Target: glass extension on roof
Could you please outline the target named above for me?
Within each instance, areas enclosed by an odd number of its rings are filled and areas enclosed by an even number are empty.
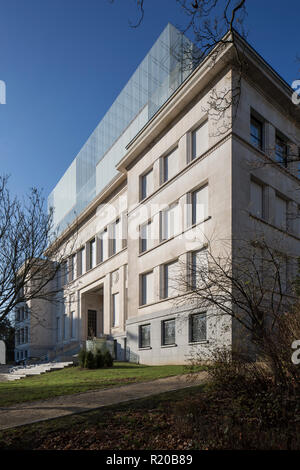
[[[191,67],[183,66],[180,58],[182,49],[193,48],[193,44],[173,26],[168,24],[112,105],[79,152],[48,198],[48,208],[54,207],[54,225],[61,233],[110,182],[117,174],[116,165],[124,156],[126,152],[126,146],[142,128],[153,116],[184,80],[191,71]]]

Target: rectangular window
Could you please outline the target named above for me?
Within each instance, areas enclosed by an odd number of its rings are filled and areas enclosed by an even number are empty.
[[[64,321],[64,325],[63,336],[64,340],[66,340],[68,336],[68,318],[67,314],[64,314],[63,321]]]
[[[88,320],[87,324],[88,330],[88,338],[92,338],[96,337],[97,333],[97,312],[94,310],[88,310],[88,316],[87,320]]]
[[[149,348],[151,344],[150,337],[150,324],[145,324],[147,325],[141,325],[139,328],[139,347],[142,348]]]
[[[162,293],[162,298],[166,298],[173,297],[177,295],[178,295],[178,286],[179,278],[178,280],[179,272],[179,267],[178,260],[177,260],[170,263],[163,265],[163,277],[162,284],[163,282],[162,288],[163,286]]]
[[[25,327],[25,334],[24,341],[27,345],[29,339],[28,328],[29,327]]]
[[[78,251],[77,256],[77,276],[81,276],[84,272],[85,253],[85,249],[83,248],[82,248]]]
[[[62,266],[63,274],[63,285],[67,285],[68,283],[68,273],[69,275],[68,262],[66,261],[62,263],[64,264]]]
[[[140,200],[142,200],[149,196],[153,191],[153,169],[152,169],[145,174],[141,176],[140,181]]]
[[[264,188],[262,184],[252,181],[251,180],[250,187],[250,195],[251,213],[257,217],[262,218],[264,217]]]
[[[275,205],[275,224],[282,229],[285,230],[287,229],[287,201],[279,196],[277,195],[276,194]]]
[[[191,156],[192,160],[198,157],[205,152],[208,148],[208,121],[205,121],[205,122],[192,132],[192,149]]]
[[[162,321],[162,345],[174,345],[175,343],[175,319],[172,319],[168,320]]]
[[[191,253],[191,259],[190,257],[191,263],[190,265],[191,269],[191,280],[190,278],[191,284],[191,289],[195,290],[203,287],[207,281],[208,267],[208,253],[206,249],[195,251]]]
[[[206,185],[196,190],[191,193],[191,197],[192,213],[191,215],[192,225],[199,223],[205,220],[208,216],[208,185]]]
[[[71,256],[70,263],[71,267],[70,265],[70,279],[71,281],[74,280],[76,275],[75,274],[76,259],[76,255],[75,254]]]
[[[161,169],[162,173],[161,178],[161,183],[163,183],[169,180],[170,179],[177,173],[178,169],[178,148],[175,148],[174,150],[164,157],[162,159],[162,165]]]
[[[252,116],[251,117],[250,134],[250,138],[252,145],[253,145],[259,149],[263,150],[263,125],[261,121],[260,121],[256,118]]]
[[[96,265],[96,242],[94,237],[89,243],[89,269],[91,269],[95,267]]]
[[[198,342],[205,341],[207,338],[206,316],[206,313],[198,313],[190,315],[190,342]]]
[[[152,302],[154,298],[153,291],[154,286],[153,285],[153,271],[150,272],[142,274],[140,280],[141,280],[141,284],[140,289],[141,287],[140,298],[140,305],[144,305],[148,304]]]
[[[111,229],[111,253],[109,254],[113,255],[120,251],[120,250],[122,246],[121,233],[121,226],[120,219],[118,219],[112,224]]]
[[[282,166],[286,168],[287,166],[287,145],[286,141],[277,135],[276,138],[275,153],[276,161]]]
[[[152,221],[148,221],[148,222],[140,226],[140,253],[144,252],[151,248],[153,246],[152,235],[153,237],[152,231],[153,227],[152,225]]]
[[[106,227],[101,234],[100,232],[99,239],[99,262],[102,262],[108,258],[108,231]]]
[[[119,297],[119,293],[116,293],[112,295],[112,326],[115,327],[120,325],[120,308],[119,304],[120,302]]]
[[[60,340],[61,333],[60,332],[60,317],[57,317],[56,320],[56,342],[59,342]]]
[[[181,220],[180,207],[178,203],[175,203],[170,206],[162,211],[161,212],[161,241],[166,240],[180,233],[181,229]]]
[[[75,336],[75,313],[73,310],[70,314],[70,338],[74,338]]]

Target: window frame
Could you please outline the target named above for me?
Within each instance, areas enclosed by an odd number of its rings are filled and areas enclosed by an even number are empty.
[[[140,182],[139,186],[140,190],[140,201],[142,201],[148,197],[149,195],[150,197],[151,192],[148,192],[147,187],[147,183],[144,187],[144,182],[147,177],[151,172],[152,174],[152,184],[154,187],[153,174],[154,176],[153,170],[153,166],[150,168],[140,176]],[[145,191],[144,193],[144,189],[145,187]]]
[[[258,149],[262,151],[264,150],[264,122],[262,119],[251,113],[250,120],[250,141],[253,146]],[[260,137],[259,135],[258,139],[256,135],[252,133],[252,125],[256,126],[257,129],[259,129]],[[254,143],[256,142],[257,144]]]
[[[161,185],[165,183],[174,177],[178,172],[179,161],[178,160],[178,145],[176,145],[173,149],[168,151],[166,154],[161,157],[160,162],[161,160],[160,167],[160,183]],[[172,176],[168,176],[170,175],[169,166],[169,158],[173,155],[175,159],[176,157],[176,166],[174,174]]]
[[[266,195],[266,184],[256,179],[251,177],[250,180],[250,209],[251,215],[252,215],[260,219],[266,220],[266,199],[265,201]],[[256,215],[258,214],[254,212],[252,205],[253,205],[252,194],[252,185],[260,186],[261,190],[261,215]]]
[[[175,346],[176,344],[176,320],[173,316],[173,318],[167,319],[161,321],[161,346],[164,347],[168,347]],[[165,325],[170,322],[174,322],[174,340],[172,343],[170,342],[167,343],[166,340],[165,329]]]
[[[147,323],[145,324],[139,325],[139,349],[150,349],[151,347],[151,323]],[[142,329],[146,327],[149,327],[149,344],[144,345],[142,339],[143,338],[142,333]]]
[[[206,342],[208,341],[207,338],[207,313],[206,311],[204,312],[196,312],[189,315],[189,343],[194,344]],[[205,338],[201,339],[194,339],[193,330],[193,319],[196,317],[205,318]]]
[[[167,268],[172,265],[177,264],[179,263],[179,259],[177,258],[163,264],[161,267],[161,281],[160,279],[161,285],[161,299],[169,299],[175,297],[174,295],[170,296],[169,293],[170,289],[169,282],[169,276],[167,280]]]
[[[148,293],[146,290],[146,302],[144,302],[145,297],[144,288],[146,286],[147,289],[147,282],[145,285],[144,281],[148,275],[152,274],[153,277],[154,275],[154,271],[152,270],[150,270],[146,272],[140,274],[140,289],[139,302],[139,306],[142,307],[147,305],[152,302],[148,302]]]
[[[288,168],[288,142],[287,140],[280,132],[276,131],[275,138],[275,159],[278,164],[284,168]],[[278,147],[282,144],[281,146],[283,150],[282,149],[282,153],[278,152]]]
[[[209,186],[208,182],[207,182],[195,188],[189,193],[190,199],[190,203],[191,207],[190,212],[190,225],[193,226],[201,223],[205,221],[209,216]],[[196,202],[196,194],[200,192],[206,189],[207,189],[207,207],[202,219],[197,220],[197,213],[196,209],[197,205],[195,202]]]
[[[198,151],[197,153],[197,144],[196,147],[196,152],[194,152],[194,141],[196,141],[196,139],[194,139],[194,135],[195,136],[197,131],[203,127],[209,125],[208,118],[207,116],[206,119],[205,119],[190,131],[190,155],[188,161],[188,163],[197,159],[208,150],[209,146],[209,142],[207,140],[207,144],[204,151],[200,152]],[[207,139],[209,136],[209,131],[207,127],[207,132],[208,136]]]
[[[88,243],[89,250],[88,256],[89,254],[89,266],[88,264],[89,271],[97,266],[96,245],[96,237],[93,237]]]

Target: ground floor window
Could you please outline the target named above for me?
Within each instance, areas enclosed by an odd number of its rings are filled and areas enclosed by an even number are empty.
[[[145,324],[147,325],[141,325],[139,328],[139,347],[141,348],[145,348],[150,347],[150,324]]]
[[[162,321],[162,345],[171,345],[175,344],[175,319],[169,319],[171,320],[166,320]]]
[[[196,313],[191,315],[190,316],[190,320],[189,324],[190,328],[190,342],[196,342],[205,341],[207,338],[206,317],[206,313]]]

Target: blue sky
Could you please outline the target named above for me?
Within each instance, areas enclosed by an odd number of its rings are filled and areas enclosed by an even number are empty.
[[[0,174],[11,174],[10,188],[20,196],[32,186],[43,188],[46,197],[60,178],[168,22],[178,26],[185,25],[185,18],[174,0],[145,0],[145,19],[139,28],[130,28],[129,20],[135,21],[137,17],[133,0],[117,0],[112,4],[107,0],[0,0],[0,79],[5,81],[7,89],[7,103],[0,106]],[[300,77],[299,67],[295,57],[300,54],[299,2],[295,0],[287,0],[284,9],[280,0],[248,0],[249,5],[247,22],[248,40],[255,48],[289,84]]]

